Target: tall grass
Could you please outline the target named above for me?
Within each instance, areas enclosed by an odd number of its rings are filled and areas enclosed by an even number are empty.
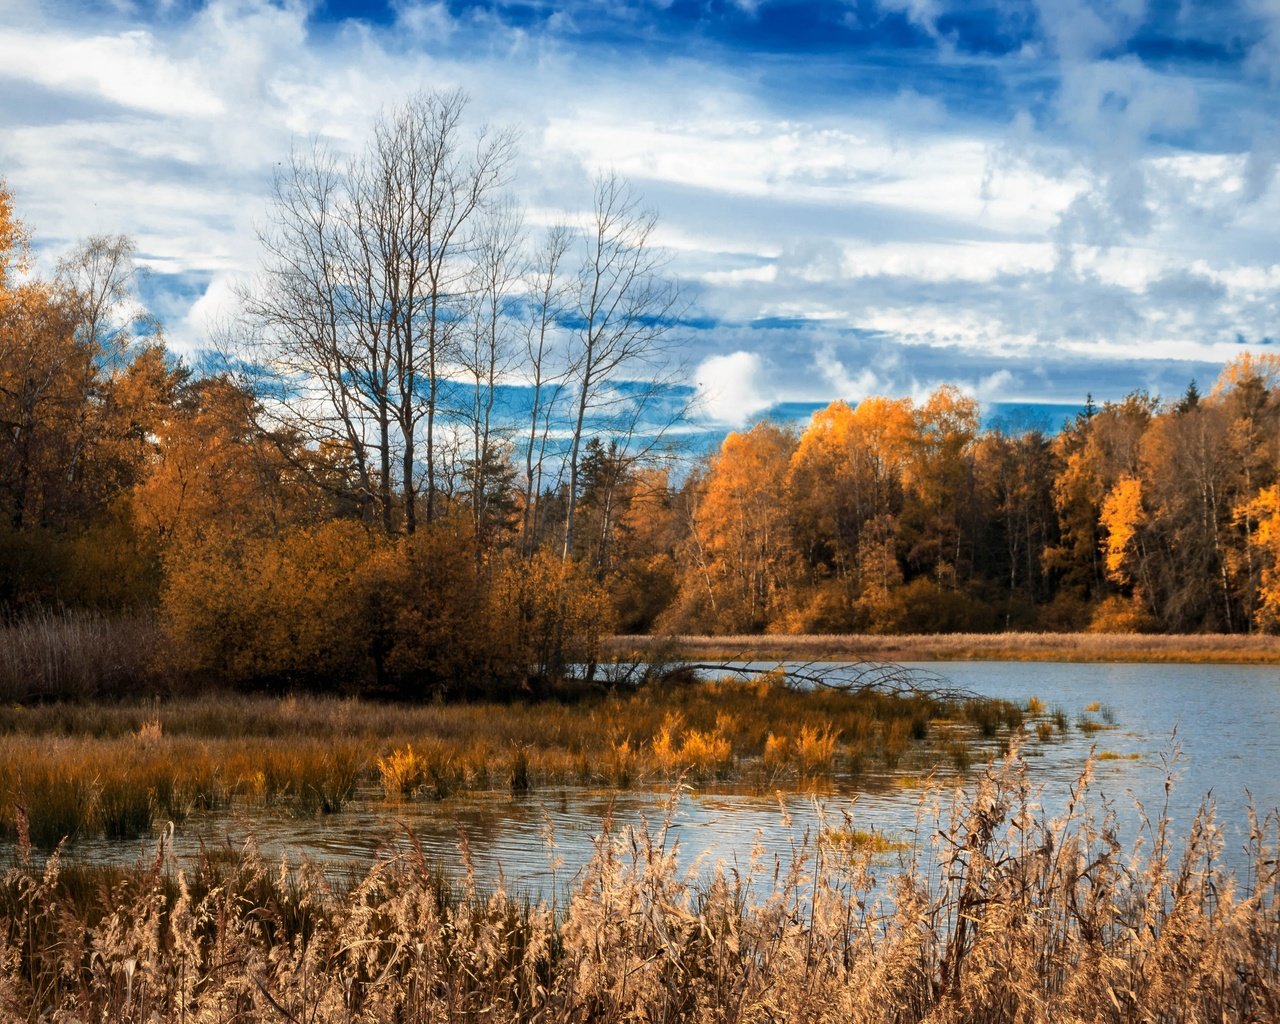
[[[36,699],[75,699],[145,693],[172,682],[160,673],[162,640],[159,628],[149,617],[108,618],[97,614],[44,612],[0,626],[0,701],[28,701]]]
[[[1144,842],[1122,845],[1107,814],[1089,797],[1087,770],[1064,816],[1046,818],[1016,756],[988,768],[968,798],[920,829],[912,845],[885,837],[804,843],[787,865],[751,858],[692,878],[679,870],[667,830],[603,833],[563,906],[530,905],[502,891],[482,893],[469,866],[461,882],[445,883],[418,850],[378,865],[358,883],[336,887],[307,866],[292,872],[270,867],[251,851],[166,871],[164,857],[130,872],[68,870],[56,855],[39,871],[15,867],[0,882],[0,1005],[8,1019],[229,1022],[468,1021],[518,1022],[717,1021],[1044,1024],[1051,1022],[1258,1022],[1280,1020],[1280,886],[1276,818],[1251,821],[1248,870],[1238,878],[1221,865],[1223,838],[1211,812],[1202,813],[1176,845],[1166,820],[1149,823]],[[899,860],[886,876],[885,857]]]
[[[201,740],[176,736],[144,745],[132,737],[104,739],[64,737],[7,736],[0,739],[0,837],[20,838],[23,830],[34,845],[50,848],[62,840],[96,835],[124,839],[147,835],[155,821],[181,821],[193,810],[226,807],[236,798],[253,804],[286,800],[303,812],[326,813],[337,811],[351,798],[365,766],[363,747],[349,742],[308,740],[304,736],[287,741]]]

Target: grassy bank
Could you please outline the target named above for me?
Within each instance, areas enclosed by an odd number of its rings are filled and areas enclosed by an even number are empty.
[[[1211,818],[1203,818],[1175,845],[1162,822],[1152,823],[1140,848],[1124,848],[1082,783],[1066,817],[1046,819],[1020,764],[1014,758],[986,770],[968,802],[924,824],[908,848],[890,851],[899,867],[884,869],[885,852],[861,844],[804,846],[790,865],[750,861],[692,880],[677,869],[668,832],[604,834],[565,906],[532,906],[499,891],[485,896],[470,881],[451,888],[418,852],[380,865],[356,885],[336,889],[314,870],[284,871],[248,851],[174,868],[163,856],[134,870],[76,868],[59,862],[8,870],[0,883],[0,1007],[6,1019],[219,1022],[479,1021],[506,1022],[720,1021],[1035,1024],[1064,1021],[1254,1022],[1280,1019],[1280,894],[1274,817],[1252,828],[1247,876],[1236,879],[1221,865],[1222,838]]]
[[[338,811],[361,786],[376,787],[388,800],[439,799],[463,789],[526,791],[550,785],[633,786],[684,778],[695,783],[730,779],[766,789],[821,786],[915,758],[925,770],[937,759],[963,769],[975,758],[977,740],[1009,735],[1022,721],[1023,711],[1003,701],[945,701],[928,695],[892,696],[876,693],[796,692],[771,676],[754,680],[668,687],[564,702],[402,705],[319,697],[222,696],[155,702],[73,702],[0,706],[0,835],[49,847],[64,836],[102,835],[125,838],[146,834],[154,821],[180,820],[195,808],[284,801],[312,813]]]
[[[1187,634],[1183,635],[1008,632],[988,634],[877,635],[769,635],[656,637],[616,635],[605,643],[609,654],[626,657],[656,650],[667,656],[697,661],[760,659],[856,661],[961,661],[966,660],[1027,661],[1280,664],[1280,635]]]

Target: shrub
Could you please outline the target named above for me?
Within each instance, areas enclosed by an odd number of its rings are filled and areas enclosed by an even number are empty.
[[[880,623],[876,632],[929,633],[986,632],[995,628],[995,614],[990,605],[968,593],[943,585],[932,579],[922,577],[911,581],[892,593],[893,604],[891,617]]]
[[[1131,597],[1112,596],[1103,600],[1093,609],[1089,623],[1089,631],[1096,633],[1147,633],[1155,631],[1157,624],[1140,600],[1138,595]]]
[[[468,522],[447,518],[419,528],[412,536],[382,547],[360,571],[357,603],[379,687],[406,698],[473,696],[492,688],[501,673],[501,658],[494,643],[493,620],[483,564]]]
[[[378,544],[357,522],[336,521],[311,529],[301,529],[266,538],[214,535],[177,549],[171,557],[162,600],[163,618],[177,666],[194,674],[230,682],[281,685],[311,685],[358,680],[367,666],[367,648],[356,595],[356,576],[376,552]]]

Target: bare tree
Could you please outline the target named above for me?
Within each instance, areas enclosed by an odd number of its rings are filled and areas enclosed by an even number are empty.
[[[526,274],[525,365],[530,396],[528,434],[524,444],[524,470],[521,545],[522,553],[527,556],[533,553],[537,531],[537,501],[541,492],[551,427],[569,369],[557,357],[556,335],[565,312],[567,290],[562,275],[562,263],[573,241],[572,230],[563,224],[554,226],[547,232],[542,246]]]
[[[466,413],[472,441],[467,470],[471,510],[476,537],[484,537],[496,495],[507,490],[511,473],[506,457],[507,447],[496,428],[495,413],[499,386],[521,354],[517,351],[516,334],[518,323],[508,309],[518,285],[524,231],[520,211],[510,203],[502,203],[484,217],[478,229],[474,248],[472,293],[467,338],[462,360],[470,384],[469,407]]]
[[[361,299],[369,310],[375,287],[368,273],[352,274],[360,246],[350,238],[350,175],[326,149],[315,145],[306,155],[294,150],[287,165],[275,176],[271,222],[258,233],[264,253],[264,269],[254,287],[241,295],[248,319],[250,358],[271,375],[271,403],[313,443],[337,439],[351,450],[367,519],[379,518],[386,533],[393,530],[388,346],[385,342],[381,315],[360,316]]]
[[[415,168],[407,183],[413,209],[411,244],[416,254],[413,273],[403,281],[408,290],[406,316],[396,321],[400,387],[400,426],[410,450],[419,418],[425,420],[426,518],[429,523],[435,515],[435,435],[441,385],[460,318],[455,314],[466,289],[475,242],[470,234],[476,215],[496,200],[509,176],[515,141],[513,133],[479,131],[472,145],[464,148],[460,124],[467,103],[464,93],[416,95],[403,110],[399,132],[405,160]],[[406,530],[412,533],[414,522],[411,450],[405,454]],[[425,376],[426,396],[419,395],[419,381]]]
[[[613,173],[597,179],[592,213],[584,232],[583,261],[574,284],[574,326],[569,379],[576,393],[567,463],[568,487],[563,553],[566,558],[572,554],[583,442],[595,419],[614,437],[639,438],[646,415],[658,408],[672,381],[668,344],[677,309],[678,295],[674,284],[663,276],[664,258],[652,243],[657,215],[644,208],[626,180]],[[651,449],[667,424],[654,424],[644,448]]]
[[[457,332],[463,323],[474,250],[473,222],[505,185],[514,144],[511,133],[479,131],[471,139],[463,136],[464,94],[418,94],[377,122],[365,154],[342,167],[318,146],[304,159],[296,154],[276,181],[271,226],[260,234],[267,257],[264,276],[245,304],[264,342],[260,353],[278,374],[280,403],[322,438],[339,438],[353,450],[367,494],[375,496],[384,530],[393,531],[394,491],[398,484],[404,531],[415,531],[419,490],[425,490],[426,519],[435,516],[437,421],[442,380],[454,356]],[[425,467],[425,484],[419,488],[420,465]]]
[[[160,324],[137,300],[137,289],[144,277],[144,271],[135,263],[136,243],[126,235],[91,236],[58,262],[57,283],[74,308],[78,339],[95,349],[111,371],[132,341],[141,336],[160,336]]]

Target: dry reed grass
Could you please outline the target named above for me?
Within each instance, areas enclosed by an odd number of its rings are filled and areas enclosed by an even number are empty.
[[[162,646],[161,632],[149,617],[109,618],[97,614],[44,612],[6,625],[0,623],[0,700],[23,702],[41,698],[80,699],[147,692],[167,682],[158,671]]]
[[[969,797],[921,828],[910,851],[891,851],[878,842],[800,844],[790,864],[769,864],[757,850],[743,866],[683,875],[666,829],[601,835],[565,906],[529,905],[503,892],[481,893],[471,870],[451,887],[417,851],[377,866],[360,882],[336,888],[314,869],[273,869],[254,854],[206,859],[188,869],[166,870],[164,856],[134,871],[78,872],[55,855],[41,869],[11,868],[0,882],[0,1010],[8,1020],[155,1022],[315,1022],[729,1022],[1045,1024],[1064,1022],[1268,1022],[1280,1019],[1280,884],[1276,817],[1250,821],[1249,870],[1237,878],[1222,865],[1223,835],[1208,811],[1176,845],[1166,820],[1151,823],[1139,844],[1123,847],[1108,816],[1088,795],[1086,770],[1064,815],[1047,819],[1016,755],[987,769]],[[892,852],[900,865],[888,878],[877,864]]]
[[[0,739],[0,836],[17,837],[20,817],[35,845],[50,848],[62,839],[102,834],[109,838],[134,838],[150,833],[154,819],[180,821],[196,808],[226,807],[233,799],[260,802],[287,800],[305,812],[333,812],[350,799],[364,767],[364,751],[358,744],[304,739],[259,741],[195,739],[176,735],[149,742],[133,737],[99,738],[8,735]]]
[[[657,637],[616,635],[605,643],[606,654],[643,656],[651,649],[661,649],[666,657],[682,656],[693,660],[758,659],[869,661],[934,661],[967,660],[1280,664],[1280,635],[1188,634],[1183,635],[1007,632],[987,634],[879,635],[762,635]]]

